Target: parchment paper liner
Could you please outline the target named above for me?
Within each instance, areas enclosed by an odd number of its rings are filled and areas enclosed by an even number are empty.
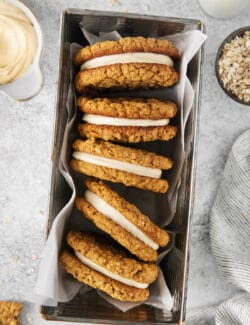
[[[200,48],[206,39],[206,35],[199,31],[189,31],[184,33],[166,36],[168,40],[172,41],[179,50],[182,58],[176,68],[180,74],[180,80],[174,87],[158,90],[137,91],[115,94],[117,95],[155,97],[174,101],[178,106],[177,122],[178,130],[178,136],[169,142],[158,142],[141,144],[135,146],[169,156],[174,159],[174,168],[166,175],[171,187],[166,194],[157,194],[132,188],[127,188],[121,185],[113,184],[112,187],[130,201],[136,204],[138,208],[160,226],[167,226],[175,215],[177,198],[181,172],[185,156],[184,137],[185,126],[191,109],[194,97],[194,90],[186,75],[188,63]],[[72,195],[69,201],[57,215],[51,228],[45,247],[34,292],[28,299],[44,305],[55,305],[59,302],[65,302],[71,300],[81,288],[81,294],[90,289],[83,285],[64,272],[58,262],[59,255],[64,241],[64,236],[68,229],[73,229],[98,232],[98,230],[73,207],[76,193],[80,194],[84,192],[83,182],[84,176],[80,175],[69,170],[68,162],[70,161],[72,152],[71,145],[73,139],[77,137],[75,130],[75,121],[77,117],[75,105],[72,105],[75,95],[73,81],[68,93],[67,108],[69,117],[65,131],[59,165],[59,169],[72,190]],[[157,281],[151,286],[149,299],[145,303],[166,310],[172,310],[172,298],[161,270]],[[116,32],[108,33],[100,33],[99,37],[88,32],[81,26],[84,35],[91,44],[101,40],[116,39],[121,36]],[[102,297],[122,311],[126,311],[141,304],[139,303],[126,303],[115,300],[103,293],[99,292]],[[162,249],[159,255],[158,263],[174,245],[174,236],[172,232],[170,245],[166,249]],[[71,47],[71,59],[80,46],[74,43]],[[71,80],[74,80],[74,70],[72,66],[71,73]]]

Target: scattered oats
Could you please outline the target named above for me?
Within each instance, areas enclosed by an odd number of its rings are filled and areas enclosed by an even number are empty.
[[[114,6],[119,4],[119,1],[117,0],[109,0],[111,6]]]
[[[14,217],[6,217],[5,220],[10,223],[14,220]]]
[[[3,207],[8,201],[8,200],[6,196],[1,196],[0,199],[0,203]]]
[[[33,261],[37,260],[37,256],[36,255],[32,255],[32,257],[31,257]]]
[[[145,11],[149,11],[150,9],[150,5],[149,4],[145,4],[144,7]]]
[[[250,102],[250,31],[246,31],[242,37],[238,37],[238,36],[224,46],[221,57],[219,60],[219,75],[226,89],[236,96],[242,101],[248,103]]]
[[[40,210],[39,213],[42,215],[44,215],[44,211]]]
[[[34,269],[32,268],[31,268],[26,272],[29,274],[30,274],[34,273]]]
[[[32,325],[33,321],[33,320],[29,312],[27,313],[26,314],[25,318],[27,322],[27,324]]]
[[[21,257],[15,256],[13,258],[14,263],[15,262],[17,262],[20,258]]]

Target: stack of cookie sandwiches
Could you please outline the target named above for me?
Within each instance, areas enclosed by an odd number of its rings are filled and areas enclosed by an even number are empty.
[[[170,236],[134,205],[112,189],[105,181],[120,183],[127,187],[133,187],[158,193],[166,193],[169,186],[168,181],[162,177],[162,172],[173,167],[171,158],[141,149],[130,148],[129,144],[153,141],[168,141],[177,135],[177,127],[171,124],[171,119],[176,116],[177,108],[174,102],[154,98],[124,97],[113,97],[118,90],[164,88],[171,86],[178,82],[178,73],[174,67],[174,61],[180,57],[178,51],[170,41],[160,39],[137,37],[126,37],[116,41],[103,41],[83,48],[75,55],[74,62],[81,69],[77,74],[75,83],[78,94],[77,105],[82,115],[82,122],[77,126],[81,137],[73,142],[73,158],[69,164],[73,170],[88,176],[85,181],[86,190],[84,196],[76,198],[76,206],[85,218],[92,221],[94,225],[108,235],[113,242],[119,244],[118,248],[92,235],[78,232],[70,232],[67,237],[67,242],[73,252],[64,250],[60,258],[63,268],[75,278],[92,287],[103,291],[114,298],[124,301],[145,301],[149,294],[148,286],[155,281],[158,275],[157,261],[159,248],[168,246]],[[89,95],[94,89],[98,96]],[[107,97],[107,90],[112,93],[112,97]]]

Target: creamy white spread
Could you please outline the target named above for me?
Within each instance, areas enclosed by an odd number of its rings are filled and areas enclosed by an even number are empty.
[[[110,117],[98,115],[88,114],[84,114],[82,119],[86,122],[97,125],[104,125],[125,126],[137,126],[141,127],[158,126],[164,126],[168,124],[169,124],[169,119],[160,119],[156,120],[146,119],[134,119],[122,118]]]
[[[156,243],[151,239],[142,231],[138,228],[117,210],[100,197],[88,189],[85,193],[85,199],[99,211],[119,225],[141,241],[155,250],[159,249],[159,245]]]
[[[24,73],[33,62],[37,49],[37,38],[35,30],[29,19],[21,10],[7,2],[0,0],[0,84],[5,84],[18,78],[24,74]]]
[[[95,68],[114,64],[131,63],[140,63],[161,64],[166,65],[172,67],[174,66],[173,60],[168,56],[166,55],[153,53],[143,52],[138,52],[134,53],[127,53],[110,55],[98,57],[89,60],[85,62],[81,65],[81,70],[86,70]]]
[[[141,165],[134,164],[122,161],[115,160],[87,153],[77,151],[73,151],[73,156],[75,159],[83,161],[100,166],[111,168],[118,170],[124,171],[142,176],[150,177],[155,178],[161,178],[162,173],[161,169],[155,168],[146,167]]]
[[[138,288],[142,289],[146,289],[148,286],[148,284],[144,283],[140,283],[136,281],[126,278],[112,272],[97,264],[83,255],[79,252],[75,250],[76,251],[74,251],[77,258],[83,263],[96,271],[105,275],[124,284]]]

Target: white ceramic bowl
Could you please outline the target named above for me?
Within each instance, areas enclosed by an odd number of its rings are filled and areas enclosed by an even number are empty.
[[[17,100],[28,100],[39,92],[42,86],[43,82],[43,76],[40,67],[40,59],[42,51],[43,45],[43,40],[41,28],[36,17],[32,11],[22,1],[14,0],[5,1],[11,4],[23,11],[30,20],[36,32],[37,38],[37,49],[35,57],[33,62],[24,74],[19,78],[9,83],[0,86],[0,91],[5,93],[11,97]]]

